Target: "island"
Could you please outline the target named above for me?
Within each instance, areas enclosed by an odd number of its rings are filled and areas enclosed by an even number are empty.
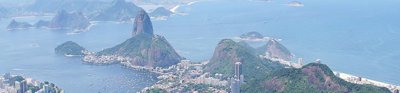
[[[45,82],[41,82],[37,80],[35,80],[31,78],[27,78],[22,76],[16,75],[12,75],[9,73],[7,73],[2,76],[0,76],[0,93],[64,93],[64,90],[60,88],[54,84],[46,81]]]
[[[131,2],[127,2],[124,0],[114,0],[112,6],[109,7],[105,9],[98,13],[93,17],[91,19],[95,21],[108,21],[125,22],[131,22],[131,18],[132,20],[138,12],[139,11],[143,9],[137,6],[133,3]]]
[[[290,2],[286,5],[293,7],[303,7],[305,5],[301,2],[297,1],[294,1]]]
[[[159,7],[154,10],[154,11],[149,14],[152,18],[162,20],[166,20],[166,18],[174,14],[174,13],[167,9],[163,7]]]
[[[165,38],[159,35],[155,35],[153,32],[153,28],[151,20],[147,13],[141,9],[135,18],[134,25],[134,29],[132,33],[132,37],[122,43],[110,48],[105,49],[101,51],[94,53],[86,54],[82,60],[89,63],[102,64],[120,63],[125,65],[129,67],[141,66],[150,68],[157,67],[168,67],[177,64],[182,58],[174,49],[168,42]]]
[[[68,12],[64,10],[60,10],[50,21],[39,20],[38,22],[33,25],[26,22],[18,22],[14,20],[13,19],[7,27],[8,30],[23,29],[27,29],[32,27],[41,28],[46,28],[59,30],[60,29],[64,29],[78,31],[85,31],[89,30],[91,24],[88,18],[85,16],[80,12],[76,12],[68,13]]]
[[[74,12],[70,13],[64,10],[59,10],[56,15],[53,17],[51,21],[45,21],[41,20],[36,23],[35,26],[40,28],[41,27],[45,27],[53,29],[64,29],[75,30],[84,31],[89,29],[89,27],[91,24],[88,18],[87,18],[80,12]]]
[[[14,30],[23,29],[27,29],[31,27],[32,27],[32,25],[26,22],[17,22],[14,18],[9,24],[7,27],[8,30]]]
[[[86,49],[76,43],[72,41],[68,41],[60,45],[55,48],[55,53],[59,55],[70,56],[82,56],[84,55],[84,51],[86,51]]]
[[[250,32],[240,35],[240,38],[245,39],[262,39],[265,37],[263,35],[258,32],[252,31],[254,32]]]
[[[261,34],[258,32],[253,31],[251,32],[245,33],[241,35],[236,39],[239,39],[240,41],[249,42],[264,42],[269,40],[269,37],[266,37]]]

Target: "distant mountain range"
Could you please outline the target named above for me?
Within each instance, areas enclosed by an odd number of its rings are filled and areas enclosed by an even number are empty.
[[[88,30],[89,27],[91,23],[90,23],[89,19],[84,16],[81,12],[77,12],[69,13],[64,10],[61,10],[53,17],[51,21],[47,21],[41,20],[36,23],[37,24],[32,25],[28,23],[24,22],[17,22],[14,20],[11,21],[7,28],[10,29],[18,29],[34,27],[41,28],[61,29],[77,30],[81,31]]]
[[[12,30],[25,29],[32,27],[32,25],[26,22],[17,22],[17,21],[13,19],[9,24],[7,27],[8,30]]]
[[[114,0],[111,6],[102,10],[93,17],[92,20],[99,21],[125,21],[130,22],[131,18],[132,20],[138,12],[139,11],[143,9],[137,6],[133,3],[131,2],[127,2],[124,0]]]
[[[64,10],[62,10],[58,12],[54,18],[50,21],[49,22],[47,26],[48,28],[61,29],[70,29],[81,30],[85,30],[89,27],[90,23],[89,19],[84,16],[81,12],[77,12],[69,13]],[[37,23],[37,27],[44,26],[40,24],[42,23]],[[42,22],[43,24],[45,23],[43,22]]]
[[[103,9],[106,6],[108,6],[108,3],[100,0],[34,0],[36,1],[32,4],[28,6],[27,6],[25,10],[28,11],[42,13],[55,13],[60,10],[73,11],[80,11],[88,14],[96,12],[99,10]]]

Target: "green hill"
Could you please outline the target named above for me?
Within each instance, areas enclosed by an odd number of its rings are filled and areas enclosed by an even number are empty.
[[[293,68],[283,69],[277,71],[270,75],[265,75],[265,78],[252,81],[250,81],[244,85],[243,84],[242,90],[243,92],[252,93],[261,93],[259,92],[268,93],[277,93],[275,92],[282,93],[390,93],[390,91],[386,88],[369,85],[362,85],[350,83],[339,78],[335,76],[328,66],[321,64],[315,63],[311,63],[300,68],[298,69]]]
[[[87,50],[76,43],[72,41],[68,41],[56,47],[55,50],[56,54],[63,55],[83,55],[82,51],[83,51]]]
[[[283,68],[283,66],[279,64],[273,63],[269,61],[260,59],[253,50],[252,48],[246,45],[242,45],[245,43],[238,43],[232,40],[228,39],[223,39],[225,40],[221,40],[215,49],[214,54],[210,61],[207,65],[205,69],[205,71],[211,72],[211,74],[219,73],[224,74],[225,77],[232,77],[234,73],[234,63],[237,62],[242,62],[242,71],[244,76],[249,79],[252,78],[259,78],[272,72],[278,69]]]

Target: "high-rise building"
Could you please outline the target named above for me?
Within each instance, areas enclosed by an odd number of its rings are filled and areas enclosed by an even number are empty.
[[[231,81],[230,90],[231,88],[231,93],[240,93],[240,81],[238,79],[232,78]]]
[[[240,74],[242,74],[242,66],[241,68],[242,63],[240,62],[235,62],[234,70],[235,70],[234,76],[231,80],[231,84],[230,89],[231,87],[231,93],[240,93],[240,84],[242,81],[244,76]]]
[[[9,80],[11,77],[10,73],[5,73],[3,77],[4,77],[5,80]]]
[[[299,65],[303,65],[304,59],[302,58],[298,58],[298,63]]]
[[[14,83],[14,87],[17,92],[17,93],[21,93],[20,88],[20,82],[16,81]]]
[[[236,62],[235,65],[235,71],[234,78],[240,80],[241,70],[241,64],[243,63],[239,62]]]
[[[26,92],[28,88],[27,87],[27,82],[28,81],[24,80],[20,82],[20,89],[21,93],[25,93]]]
[[[23,81],[18,82],[20,81],[15,81],[14,86],[14,87],[17,91],[17,93],[25,93],[27,90],[27,81],[25,80],[21,80]]]
[[[44,87],[44,93],[50,93],[51,92],[50,87],[48,84],[45,84]]]
[[[392,92],[395,93],[399,93],[399,91],[400,90],[396,89]]]

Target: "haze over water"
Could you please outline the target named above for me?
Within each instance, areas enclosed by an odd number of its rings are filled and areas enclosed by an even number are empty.
[[[400,71],[398,59],[400,55],[400,28],[399,17],[400,1],[392,0],[367,1],[329,0],[303,0],[305,7],[291,7],[284,5],[290,1],[280,1],[274,0],[270,2],[237,0],[218,0],[216,1],[205,1],[182,7],[179,10],[189,14],[185,16],[176,15],[165,21],[153,21],[155,33],[164,36],[181,55],[194,61],[206,60],[210,58],[217,43],[224,38],[232,38],[251,31],[257,31],[267,36],[284,39],[280,41],[298,57],[302,57],[308,62],[318,59],[322,59],[322,63],[326,64],[334,70],[389,83],[400,85]],[[79,59],[62,57],[54,55],[54,48],[63,42],[71,40],[92,51],[97,51],[114,46],[128,39],[131,35],[133,24],[121,24],[106,22],[97,23],[90,31],[74,35],[67,35],[67,31],[54,31],[42,29],[37,29],[14,31],[7,31],[6,27],[11,19],[0,19],[0,73],[10,72],[14,74],[20,74],[41,80],[46,80],[54,83],[69,92],[86,92],[90,93],[112,89],[104,92],[122,92],[137,91],[157,81],[154,74],[123,68],[119,65],[99,66],[83,64]],[[34,22],[38,19],[49,19],[45,17],[33,17],[29,18],[20,18],[16,19]],[[122,86],[122,90],[117,89]]]

